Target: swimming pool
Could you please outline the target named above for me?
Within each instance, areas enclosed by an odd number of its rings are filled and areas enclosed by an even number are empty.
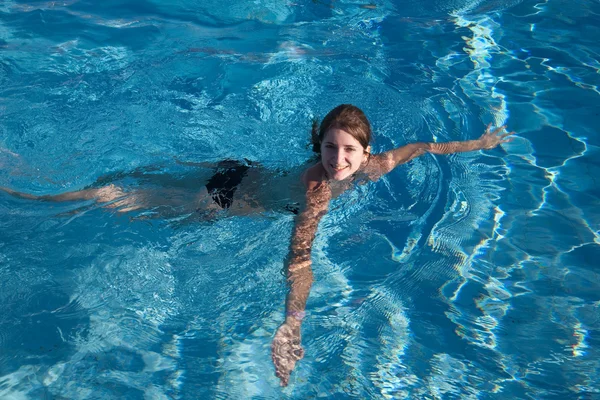
[[[381,181],[360,187],[336,199],[320,227],[313,253],[315,279],[302,332],[306,355],[293,373],[290,387],[280,389],[270,358],[271,339],[283,317],[286,288],[283,272],[294,216],[273,211],[246,217],[225,216],[213,221],[184,221],[179,217],[144,219],[137,213],[118,213],[89,202],[41,203],[0,195],[0,398],[136,399],[195,398],[477,398],[588,399],[599,398],[600,188],[598,184],[600,9],[598,2],[448,0],[351,2],[347,1],[175,2],[147,1],[8,1],[0,3],[0,186],[35,194],[53,194],[85,187],[102,176],[137,170],[186,177],[191,168],[179,163],[248,158],[274,170],[297,170],[311,155],[307,145],[311,119],[346,101],[363,108],[374,125],[377,152],[415,140],[442,141],[478,138],[487,123],[508,123],[520,136],[499,150],[446,156],[425,156],[395,170]]]

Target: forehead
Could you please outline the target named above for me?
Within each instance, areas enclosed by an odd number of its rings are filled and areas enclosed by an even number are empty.
[[[338,145],[349,146],[353,146],[357,147],[362,148],[362,146],[358,140],[354,138],[351,134],[341,129],[335,128],[331,128],[333,129],[328,130],[323,139],[323,143],[332,143]]]

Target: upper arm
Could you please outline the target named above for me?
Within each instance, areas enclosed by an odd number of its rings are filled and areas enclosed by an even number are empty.
[[[370,161],[367,172],[373,180],[375,180],[389,172],[399,165],[407,162],[427,152],[428,152],[428,143],[413,143],[373,156]]]
[[[297,264],[305,262],[310,263],[310,254],[313,241],[320,221],[327,212],[331,196],[331,191],[328,185],[324,181],[320,184],[315,181],[308,181],[306,193],[306,200],[304,208],[296,218],[291,244],[291,264]]]
[[[317,180],[307,178],[305,182],[306,189],[305,198],[305,208],[300,215],[307,218],[320,219],[327,211],[331,197],[331,191],[329,185],[321,179]]]
[[[324,170],[322,165],[320,162],[308,168],[302,175],[301,179],[304,186],[306,190],[307,196],[309,192],[314,190],[323,183]]]

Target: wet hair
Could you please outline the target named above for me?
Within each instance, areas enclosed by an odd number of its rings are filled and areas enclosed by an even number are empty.
[[[366,116],[362,110],[355,106],[348,104],[342,104],[331,110],[319,124],[317,119],[313,120],[312,131],[312,148],[315,153],[320,155],[321,151],[321,144],[326,134],[330,129],[335,128],[340,129],[348,133],[360,143],[365,150],[370,145],[372,133],[370,124]]]

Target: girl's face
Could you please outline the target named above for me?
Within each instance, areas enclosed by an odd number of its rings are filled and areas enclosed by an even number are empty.
[[[366,162],[370,146],[366,149],[351,135],[345,131],[337,128],[331,128],[325,135],[321,144],[321,161],[324,168],[329,179],[340,181],[349,177],[359,170],[362,164]]]

